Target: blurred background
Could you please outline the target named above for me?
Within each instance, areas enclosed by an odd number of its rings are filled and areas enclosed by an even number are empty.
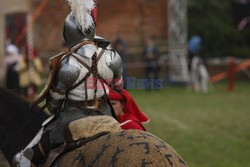
[[[150,123],[146,125],[148,131],[158,136],[175,148],[179,154],[183,157],[189,166],[199,167],[222,166],[249,166],[248,160],[250,153],[250,125],[249,121],[250,113],[250,0],[215,0],[211,1],[201,0],[100,0],[98,4],[97,35],[112,41],[112,47],[117,50],[123,60],[125,88],[128,88],[126,82],[134,77],[154,80],[159,78],[163,80],[161,89],[154,90],[154,86],[148,87],[146,83],[143,87],[137,85],[129,90],[140,107],[151,119]],[[18,93],[30,101],[41,90],[46,82],[49,70],[48,65],[48,59],[62,51],[66,50],[62,34],[64,20],[70,10],[65,0],[1,0],[0,5],[0,85]],[[0,166],[7,166],[2,155]]]

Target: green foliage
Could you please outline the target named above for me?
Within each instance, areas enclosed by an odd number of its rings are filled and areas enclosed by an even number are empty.
[[[189,36],[197,34],[203,38],[203,48],[208,52],[209,56],[225,56],[232,55],[242,57],[250,57],[250,48],[250,40],[249,42],[250,35],[250,31],[248,27],[242,32],[238,31],[233,19],[233,11],[232,0],[214,0],[210,1],[206,0],[188,0],[188,19]]]

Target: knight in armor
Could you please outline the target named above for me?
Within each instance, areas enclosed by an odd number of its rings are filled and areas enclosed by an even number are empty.
[[[67,0],[73,11],[66,17],[63,34],[65,41],[69,47],[69,51],[58,55],[51,59],[51,78],[46,87],[47,87],[40,98],[41,102],[42,97],[46,97],[46,104],[49,111],[56,116],[56,118],[52,126],[45,131],[40,141],[33,147],[24,151],[21,155],[14,157],[14,164],[18,164],[20,166],[22,159],[29,160],[36,165],[40,163],[46,158],[50,150],[59,146],[64,143],[67,135],[66,130],[70,122],[84,117],[96,115],[107,115],[115,117],[112,111],[112,107],[109,102],[108,96],[109,92],[109,86],[112,85],[121,86],[122,63],[120,57],[116,51],[107,49],[109,43],[107,40],[100,38],[95,38],[96,27],[95,21],[95,17],[96,6],[95,1],[91,0],[81,1],[83,0]]]

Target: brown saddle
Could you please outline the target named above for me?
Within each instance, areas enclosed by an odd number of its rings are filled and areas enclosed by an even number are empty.
[[[65,143],[54,149],[50,151],[49,155],[46,161],[42,166],[47,167],[53,166],[53,163],[62,156],[67,153],[86,144],[87,143],[100,137],[106,135],[110,133],[113,133],[121,131],[121,129],[119,123],[113,118],[109,116],[90,116],[85,118],[84,118],[71,122],[68,127],[67,135]]]

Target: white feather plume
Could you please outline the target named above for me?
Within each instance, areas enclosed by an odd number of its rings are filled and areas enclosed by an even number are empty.
[[[92,28],[94,26],[94,22],[92,17],[91,14],[92,9],[94,9],[96,5],[96,4],[94,0],[67,0],[69,5],[70,5],[72,13],[75,19],[77,24],[79,27],[83,32],[88,29]]]

